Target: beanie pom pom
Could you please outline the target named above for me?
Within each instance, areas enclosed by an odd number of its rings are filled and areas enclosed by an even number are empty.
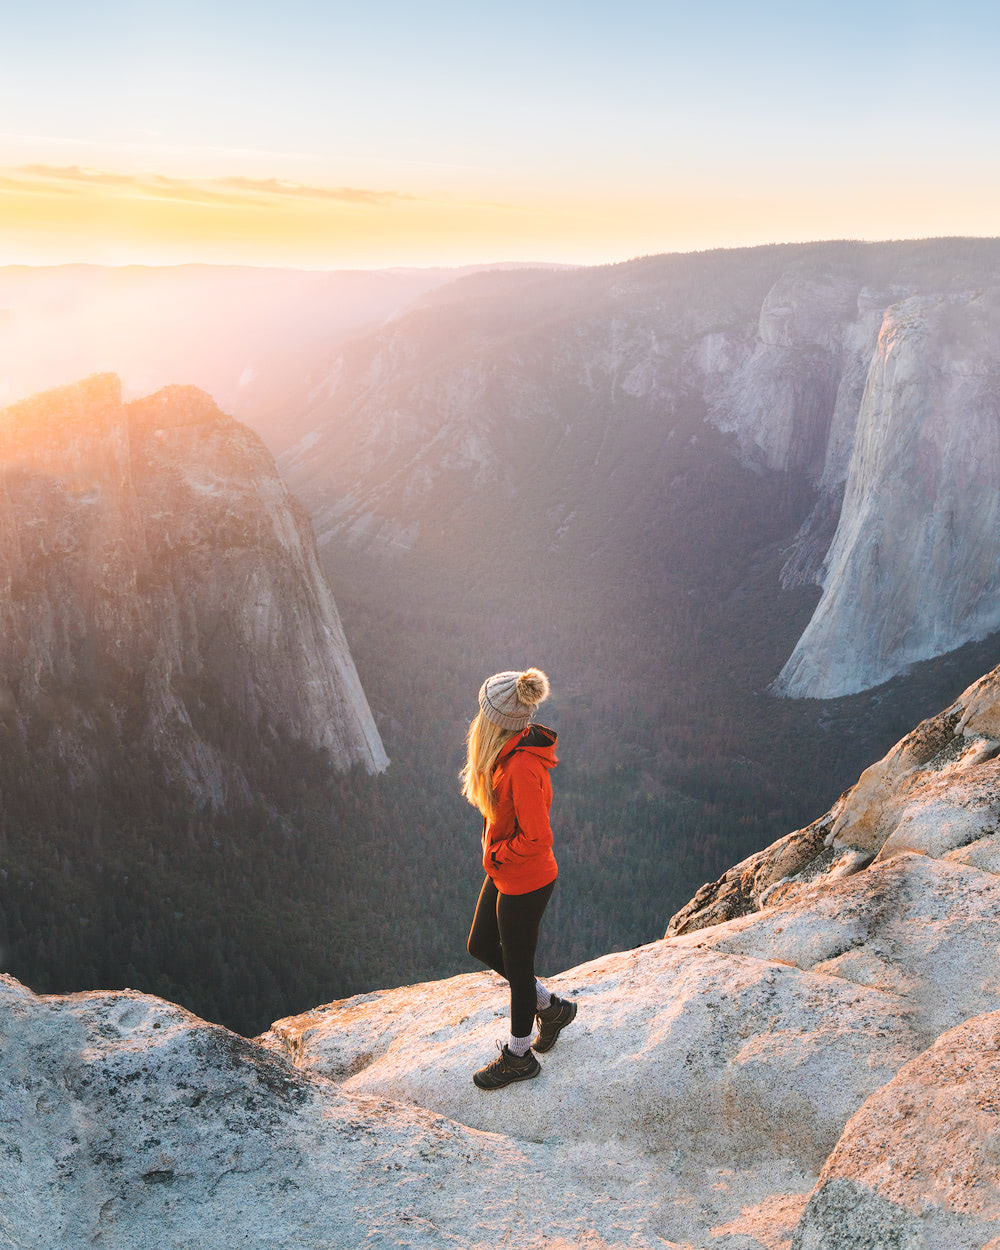
[[[549,683],[545,674],[537,668],[529,668],[523,671],[509,670],[495,674],[485,680],[480,689],[479,698],[480,711],[486,720],[504,729],[516,731],[525,729],[531,721],[536,708],[549,694]]]
[[[516,682],[516,693],[518,701],[530,707],[535,707],[548,697],[550,690],[547,676],[539,669],[532,667],[521,672]]]

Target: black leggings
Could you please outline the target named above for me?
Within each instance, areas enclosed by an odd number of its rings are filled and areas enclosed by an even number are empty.
[[[510,985],[511,1001],[511,1033],[516,1037],[526,1037],[532,1032],[536,1007],[534,960],[540,920],[555,886],[555,880],[538,889],[524,894],[508,895],[499,893],[491,879],[487,877],[481,890],[468,941],[468,950],[471,955],[506,978]]]

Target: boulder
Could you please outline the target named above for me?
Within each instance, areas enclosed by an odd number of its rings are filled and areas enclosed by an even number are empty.
[[[822,1172],[792,1240],[793,1250],[867,1250],[876,1245],[911,1250],[973,1250],[1000,1245],[1000,1011],[973,1018],[945,1033],[865,1102],[850,1120]]]

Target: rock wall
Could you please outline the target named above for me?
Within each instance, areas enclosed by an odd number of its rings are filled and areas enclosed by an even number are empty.
[[[80,774],[99,769],[99,732],[137,734],[178,776],[214,805],[247,789],[249,782],[228,754],[224,735],[209,736],[199,725],[196,709],[205,703],[245,734],[280,734],[328,751],[340,769],[359,763],[375,771],[387,762],[350,655],[329,588],[321,572],[308,519],[281,482],[270,456],[255,435],[219,411],[208,396],[194,388],[171,387],[124,405],[117,376],[99,374],[79,384],[45,393],[0,412],[0,667],[4,714]],[[102,728],[96,721],[105,712],[111,721]]]
[[[1000,507],[997,487],[1000,475],[1000,300],[977,293],[951,298],[914,297],[893,305],[885,312],[860,405],[839,524],[825,561],[824,596],[781,674],[775,688],[791,696],[832,697],[872,687],[912,662],[946,652],[1000,628]]]
[[[804,479],[816,493],[812,516],[788,536],[784,585],[820,584],[824,596],[772,689],[793,697],[835,697],[880,684],[906,668],[1000,628],[1000,593],[996,577],[1000,420],[997,404],[1000,339],[1000,251],[995,240],[930,240],[909,244],[823,244],[654,258],[567,274],[482,275],[428,295],[421,307],[342,351],[310,396],[311,410],[297,418],[305,436],[282,457],[283,468],[310,508],[322,540],[368,546],[398,560],[441,527],[454,529],[459,502],[471,498],[500,500],[569,547],[589,524],[607,532],[629,524],[633,546],[668,524],[679,447],[705,437],[704,422],[733,438],[728,452],[758,472],[786,474],[791,492]],[[725,514],[732,502],[706,491],[704,509]],[[684,518],[694,534],[707,525],[697,508]]]

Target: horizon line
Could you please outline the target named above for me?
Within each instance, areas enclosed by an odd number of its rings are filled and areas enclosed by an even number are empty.
[[[790,248],[838,244],[869,246],[940,242],[1000,242],[1000,234],[945,234],[941,235],[919,235],[872,239],[848,236],[797,240],[773,240],[769,242],[637,253],[620,259],[591,262],[573,262],[538,259],[503,259],[423,265],[331,266],[278,265],[196,260],[158,263],[137,261],[118,264],[95,261],[71,260],[46,263],[33,263],[20,261],[0,262],[0,270],[44,270],[78,268],[109,270],[147,269],[154,270],[193,268],[305,273],[415,273],[445,270],[527,269],[568,270],[607,268],[660,257],[706,255],[718,252],[746,252],[785,247]]]

